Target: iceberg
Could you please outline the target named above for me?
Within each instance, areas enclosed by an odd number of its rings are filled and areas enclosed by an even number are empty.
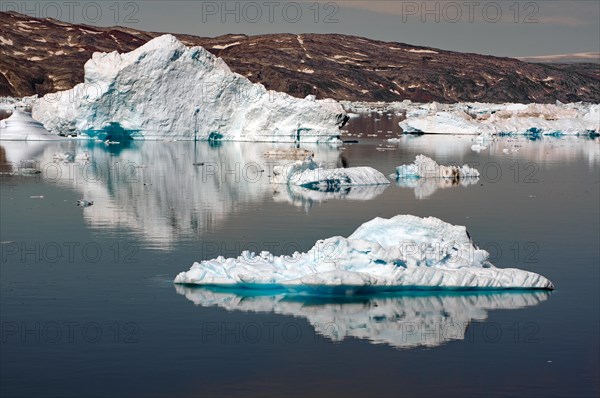
[[[400,349],[410,349],[422,347],[433,348],[450,342],[473,338],[473,328],[468,327],[475,321],[486,321],[489,311],[518,309],[537,305],[548,299],[550,293],[545,291],[509,292],[413,292],[391,293],[368,296],[320,297],[306,296],[281,292],[257,292],[245,290],[227,291],[216,289],[175,285],[176,291],[197,306],[222,308],[228,311],[238,311],[254,313],[271,313],[305,319],[311,324],[317,334],[335,342],[341,342],[349,338],[365,340],[373,344],[384,344]]]
[[[415,161],[411,164],[398,166],[396,169],[396,178],[401,179],[440,178],[454,180],[474,178],[479,178],[480,174],[479,171],[466,165],[460,166],[448,166],[440,165],[432,159],[423,155],[417,155]]]
[[[515,269],[498,269],[490,263],[488,252],[475,246],[464,226],[454,226],[434,217],[424,218],[408,215],[399,215],[389,219],[377,218],[363,224],[348,238],[338,236],[319,241],[306,253],[295,253],[291,256],[275,256],[265,250],[257,255],[244,250],[238,258],[218,258],[194,263],[189,271],[178,274],[174,280],[175,284],[184,284],[236,288],[269,289],[284,289],[314,293],[338,294],[342,295],[413,289],[553,289],[554,285],[546,278],[536,273]]]
[[[11,141],[51,141],[58,140],[61,138],[55,134],[50,133],[41,123],[33,119],[30,113],[19,110],[14,110],[11,116],[6,119],[0,121],[0,140]]]
[[[285,184],[323,191],[338,191],[344,187],[355,186],[386,185],[390,183],[388,179],[380,172],[370,167],[332,168],[326,168],[324,164],[317,162],[316,163],[310,155],[306,160],[293,162],[283,166],[279,165],[273,168],[273,174],[271,182],[277,184]]]
[[[188,48],[171,35],[163,35],[128,53],[95,53],[85,65],[85,81],[72,89],[44,96],[33,106],[33,117],[43,123],[50,131],[66,133],[75,131],[85,136],[113,141],[129,139],[162,140],[168,139],[221,141],[308,142],[339,142],[340,128],[349,120],[341,105],[332,99],[316,100],[313,95],[301,100],[284,93],[267,90],[262,84],[254,84],[245,77],[231,71],[224,61],[201,47]]]
[[[514,134],[519,135],[598,135],[600,131],[600,105],[580,103],[570,104],[563,104],[558,102],[554,104],[504,104],[462,103],[431,106],[423,105],[407,112],[407,119],[399,123],[405,133],[488,135]]]

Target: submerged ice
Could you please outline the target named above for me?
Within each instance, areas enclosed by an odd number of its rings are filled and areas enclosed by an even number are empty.
[[[313,95],[301,100],[284,93],[267,90],[262,84],[254,84],[245,77],[231,71],[224,61],[201,47],[188,48],[171,35],[163,35],[128,53],[95,53],[85,65],[85,81],[69,90],[44,96],[33,108],[33,115],[51,131],[64,133],[74,131],[104,140],[119,141],[126,139],[177,139],[217,141],[222,140],[279,142],[313,142],[338,141],[339,129],[348,119],[341,105],[333,100],[316,100]]]
[[[295,290],[348,294],[409,289],[553,289],[553,284],[543,276],[531,272],[515,269],[498,269],[489,262],[489,252],[475,247],[464,226],[455,226],[433,217],[424,218],[408,215],[399,215],[390,219],[376,218],[363,224],[348,238],[338,236],[319,241],[306,253],[295,253],[290,256],[275,256],[268,252],[257,254],[245,251],[237,258],[220,258],[194,263],[189,271],[180,273],[175,279],[175,283],[228,287],[265,288],[283,288]]]

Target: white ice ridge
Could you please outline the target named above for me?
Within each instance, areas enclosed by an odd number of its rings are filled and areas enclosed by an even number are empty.
[[[435,293],[411,292],[366,296],[329,299],[326,295],[318,299],[280,293],[268,295],[262,294],[244,294],[238,290],[234,292],[176,285],[176,290],[199,307],[217,307],[232,311],[238,311],[258,313],[272,313],[300,318],[306,318],[318,334],[333,341],[340,342],[348,338],[356,338],[369,341],[374,344],[386,344],[398,348],[407,349],[419,347],[436,347],[452,341],[468,338],[468,327],[474,321],[486,321],[489,311],[497,310],[516,309],[537,305],[546,300],[551,293],[540,291],[516,292],[457,292]]]
[[[477,179],[480,175],[479,171],[466,165],[461,166],[449,165],[450,166],[440,165],[432,159],[423,155],[417,155],[415,161],[411,164],[398,166],[396,169],[396,178],[441,178],[454,180],[467,179]]]
[[[399,123],[404,132],[409,133],[460,134],[478,135],[483,134],[584,135],[594,135],[600,133],[600,105],[583,103],[565,104],[558,102],[554,104],[499,104],[471,103],[443,104],[433,103],[416,107],[412,106],[407,112],[407,119]]]
[[[284,93],[267,90],[262,84],[254,84],[245,77],[231,71],[224,61],[201,47],[188,48],[171,35],[163,35],[128,53],[95,53],[85,65],[85,81],[70,90],[44,96],[33,108],[33,116],[52,131],[77,131],[85,135],[120,140],[124,137],[158,140],[166,139],[259,141],[270,142],[338,142],[339,129],[348,119],[340,103],[333,100],[316,100],[313,95],[301,100]]]
[[[296,290],[346,294],[415,289],[554,289],[553,284],[542,275],[517,269],[498,269],[489,262],[489,252],[475,247],[464,226],[455,226],[433,217],[424,218],[408,215],[399,215],[390,219],[376,218],[363,224],[348,238],[338,236],[319,241],[306,253],[295,253],[291,256],[275,256],[268,252],[262,252],[258,255],[245,251],[237,258],[218,258],[193,264],[190,270],[177,275],[174,282],[178,284],[190,284],[236,288],[282,288]]]
[[[18,110],[14,110],[11,116],[6,119],[0,121],[0,140],[21,141],[39,141],[58,140],[61,138],[58,135],[50,133],[42,124],[32,118],[30,114],[26,112]]]
[[[324,191],[335,191],[339,190],[343,187],[356,186],[385,185],[390,183],[388,179],[380,172],[370,167],[330,168],[326,168],[324,164],[315,162],[312,156],[303,161],[298,161],[281,166],[274,166],[273,171],[272,182],[278,184],[284,184],[300,186],[306,188]]]

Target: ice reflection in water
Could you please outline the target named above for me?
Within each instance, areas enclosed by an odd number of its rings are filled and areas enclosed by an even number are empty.
[[[271,148],[283,146],[248,143],[226,143],[216,148],[205,143],[181,142],[130,142],[119,145],[107,145],[95,142],[70,140],[58,143],[5,141],[1,143],[2,162],[7,170],[18,169],[24,160],[35,160],[42,173],[38,178],[75,189],[86,200],[93,201],[94,205],[83,210],[85,220],[93,227],[106,229],[124,227],[136,232],[159,248],[169,249],[178,238],[185,235],[202,234],[237,213],[240,203],[260,203],[270,200],[274,188],[269,179],[269,173],[275,165],[283,165],[290,160],[265,158],[264,153]],[[325,145],[307,146],[317,159],[337,168],[340,162],[339,149]],[[65,156],[54,156],[58,154],[68,154],[71,160],[84,153],[89,153],[90,162],[64,162]]]
[[[95,205],[82,210],[85,221],[92,227],[107,230],[127,228],[158,249],[170,249],[179,238],[187,236],[202,236],[238,213],[240,203],[259,204],[270,201],[285,202],[308,209],[317,204],[332,200],[376,201],[383,192],[395,187],[356,187],[336,192],[312,191],[298,187],[276,186],[269,183],[269,173],[273,165],[288,161],[264,157],[265,152],[275,148],[289,148],[291,146],[250,143],[226,143],[216,148],[205,143],[181,142],[131,142],[120,145],[107,145],[88,141],[66,140],[62,142],[19,142],[1,141],[0,146],[0,172],[13,172],[23,161],[36,160],[43,172],[41,176],[30,176],[73,189],[80,197],[92,201]],[[342,152],[350,166],[369,165],[388,175],[399,165],[408,162],[402,156],[413,158],[415,154],[423,153],[441,163],[461,164],[467,162],[477,169],[477,159],[481,159],[481,165],[504,159],[527,162],[534,161],[565,164],[585,158],[593,168],[600,162],[600,141],[574,137],[546,138],[533,142],[524,137],[499,137],[487,145],[488,149],[476,154],[470,150],[473,137],[425,135],[400,137],[397,151],[381,154],[374,150],[374,144],[354,145],[342,149],[325,145],[304,146],[320,160],[333,167],[342,167]],[[467,186],[471,181],[461,181],[456,185],[453,181],[424,180],[397,182],[400,186],[412,189],[418,199],[429,197],[437,190],[451,186]],[[63,163],[54,159],[55,153],[69,153],[73,158],[85,152],[89,153],[90,163]]]
[[[332,200],[341,199],[361,201],[368,201],[374,199],[385,191],[388,185],[352,186],[341,187],[339,190],[333,191],[314,190],[294,185],[276,185],[273,195],[274,200],[278,202],[286,202],[299,207],[303,207],[307,211],[316,204]]]
[[[443,178],[421,178],[417,179],[413,178],[400,178],[396,180],[396,184],[400,187],[413,189],[416,199],[426,199],[435,193],[438,189],[442,189],[454,187],[466,187],[477,184],[480,178],[449,179]]]
[[[480,152],[481,156],[486,158],[494,156],[543,164],[563,162],[573,162],[582,158],[587,159],[590,166],[600,163],[600,139],[596,138],[569,136],[556,137],[544,136],[534,141],[524,136],[503,136],[492,138],[491,142],[485,142],[486,149]],[[475,142],[476,137],[466,136],[438,135],[405,135],[400,137],[396,145],[401,149],[417,154],[421,153],[432,158],[440,163],[444,159],[453,159],[453,163],[462,164],[462,158],[471,152],[471,147]]]
[[[489,311],[504,309],[517,309],[537,305],[547,299],[551,293],[542,291],[530,292],[445,293],[418,292],[384,295],[335,297],[325,296],[315,297],[280,293],[259,292],[243,290],[223,290],[175,285],[176,291],[199,307],[218,307],[231,311],[238,311],[258,313],[271,313],[307,319],[317,333],[337,343],[351,337],[369,341],[374,344],[385,344],[397,348],[408,349],[422,347],[436,347],[451,341],[462,340],[469,336],[469,329],[472,322],[486,320]]]

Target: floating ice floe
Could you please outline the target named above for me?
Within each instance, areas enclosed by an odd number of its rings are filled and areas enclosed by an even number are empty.
[[[363,224],[348,238],[338,236],[319,241],[306,253],[295,253],[291,256],[275,256],[268,252],[262,252],[257,255],[244,250],[238,258],[218,258],[195,263],[190,270],[176,276],[174,283],[237,288],[272,289],[281,288],[298,291],[318,293],[350,294],[409,289],[554,289],[553,283],[539,274],[517,269],[498,269],[489,262],[489,252],[475,247],[464,226],[451,225],[433,217],[423,218],[407,215],[400,215],[390,219],[376,218]]]
[[[355,297],[351,296],[338,297],[324,296],[319,297],[298,295],[283,292],[269,293],[244,290],[228,291],[197,287],[175,285],[176,291],[198,306],[223,308],[228,311],[238,311],[254,313],[269,313],[306,319],[314,328],[316,333],[335,342],[340,342],[348,338],[356,338],[376,344],[386,344],[396,348],[407,349],[422,347],[432,348],[454,341],[459,341],[468,337],[467,329],[474,321],[486,321],[489,311],[518,309],[537,305],[548,299],[550,293],[545,291],[509,292],[485,292],[439,293],[408,292]]]
[[[423,105],[416,109],[407,112],[407,119],[399,123],[405,133],[458,134],[478,135],[483,134],[547,135],[597,135],[600,131],[600,105],[580,103],[570,104],[563,104],[558,102],[554,104],[502,104],[462,103],[431,106]]]
[[[306,188],[324,191],[335,191],[345,187],[354,186],[385,185],[390,183],[388,179],[380,172],[370,167],[332,168],[327,168],[322,164],[314,161],[312,157],[303,161],[299,161],[283,166],[274,166],[273,171],[272,182],[278,184],[284,184],[295,185]]]
[[[77,201],[77,206],[80,207],[89,207],[93,205],[94,203],[93,201],[89,201],[84,199],[81,199]]]
[[[58,140],[61,138],[54,134],[50,133],[41,123],[32,118],[31,114],[20,110],[14,110],[11,116],[6,119],[0,121],[0,140],[13,141],[51,141]]]
[[[479,171],[466,165],[460,166],[456,166],[452,165],[448,166],[438,164],[434,160],[423,155],[417,155],[415,161],[411,164],[398,166],[396,169],[396,178],[401,179],[409,179],[414,178],[418,179],[423,178],[441,178],[454,180],[474,178],[477,179],[480,175]]]
[[[224,61],[201,47],[188,48],[171,35],[163,35],[128,53],[95,53],[85,65],[85,81],[70,90],[46,95],[33,106],[33,116],[52,131],[65,133],[74,131],[104,141],[122,141],[126,139],[167,140],[178,139],[182,140],[292,142],[338,142],[339,129],[349,120],[340,104],[333,100],[316,100],[313,95],[301,100],[284,93],[267,90],[262,84],[254,84],[245,77],[231,71]]]

